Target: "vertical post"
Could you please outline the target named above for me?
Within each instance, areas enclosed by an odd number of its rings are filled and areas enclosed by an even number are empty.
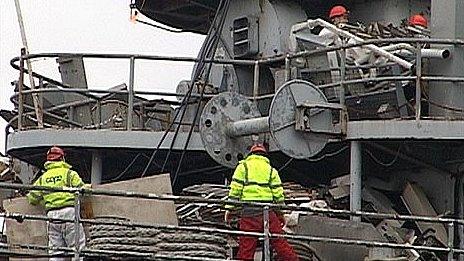
[[[340,102],[341,105],[345,105],[345,87],[346,69],[346,52],[345,48],[342,48],[340,51],[341,60],[340,73],[340,88],[339,92]]]
[[[102,120],[101,101],[102,100],[98,99],[96,104],[97,108],[97,128],[100,129],[101,129],[102,125]]]
[[[287,55],[285,59],[285,80],[286,82],[290,80],[291,78],[291,66],[290,61],[291,63],[290,57],[287,53]]]
[[[143,102],[140,102],[140,108],[141,118],[142,130],[145,130],[146,124],[145,125],[146,121],[145,112],[145,107]]]
[[[458,199],[458,204],[459,219],[464,219],[464,178],[460,176],[459,181],[459,185],[458,194],[459,192]],[[458,228],[459,248],[464,251],[464,225],[460,224],[457,224]],[[459,261],[464,261],[464,254],[460,253],[459,256]]]
[[[135,57],[131,57],[130,60],[130,68],[129,87],[128,99],[127,118],[127,130],[130,131],[132,130],[132,118],[134,94],[134,79],[135,61]]]
[[[361,191],[362,179],[361,180],[362,172],[362,154],[361,145],[360,141],[351,141],[351,148],[350,171],[350,211],[361,211],[361,197],[362,189]],[[351,220],[356,221],[361,221],[361,217],[353,216],[352,215]]]
[[[448,246],[449,250],[448,255],[448,261],[453,261],[454,259],[454,250],[453,252],[454,246],[454,224],[455,223],[451,222],[447,224],[448,230]]]
[[[93,151],[92,154],[91,173],[91,183],[92,185],[96,185],[101,184],[102,178],[102,158],[101,153],[97,151]]]
[[[420,120],[421,116],[421,86],[422,68],[422,64],[421,47],[420,43],[417,43],[416,52],[416,97],[415,99],[416,103],[415,107],[416,111],[416,120]]]
[[[259,80],[260,76],[259,67],[259,61],[255,61],[254,70],[253,95],[254,101],[257,105],[257,98],[259,94]]]
[[[74,204],[75,210],[74,224],[75,228],[75,236],[74,241],[75,239],[75,245],[74,260],[79,260],[80,252],[80,205],[80,193],[81,192],[77,191],[75,193],[75,206]]]
[[[15,0],[15,5],[18,21],[18,22],[20,29],[21,37],[24,49],[24,54],[21,55],[27,55],[29,54],[27,41],[25,31],[23,19],[21,10],[19,0]],[[37,92],[32,95],[35,110],[37,119],[38,125],[39,128],[43,128],[43,115],[42,108],[40,105]],[[32,91],[34,88],[35,90],[35,84],[33,76],[31,61],[28,58],[26,61],[29,79]]]
[[[24,61],[23,54],[25,54],[25,49],[23,48],[21,49],[20,66],[20,72],[18,84],[18,94],[19,92],[18,101],[18,130],[22,130],[23,126],[23,122],[24,102],[23,90],[24,82]]]
[[[263,214],[264,240],[264,260],[266,261],[270,261],[270,241],[269,232],[270,234],[269,227],[269,207],[267,206],[265,206],[263,210]]]

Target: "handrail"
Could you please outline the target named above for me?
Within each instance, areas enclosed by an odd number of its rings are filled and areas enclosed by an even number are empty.
[[[310,56],[328,52],[344,50],[355,47],[359,47],[378,44],[379,45],[403,43],[409,43],[417,46],[417,51],[421,44],[430,44],[464,46],[464,40],[460,39],[438,39],[416,38],[388,38],[386,39],[375,39],[349,44],[345,43],[339,46],[332,46],[283,55],[270,57],[266,57],[254,60],[216,59],[207,59],[205,63],[225,64],[229,65],[254,67],[254,87],[253,96],[247,98],[255,101],[272,98],[274,94],[262,94],[258,95],[259,69],[260,66],[266,66],[272,63],[277,64],[285,62],[286,78],[290,79],[290,71],[292,59],[311,57]],[[130,75],[134,75],[134,62],[140,60],[183,62],[198,62],[200,59],[193,57],[179,57],[155,55],[121,54],[70,53],[40,53],[25,55],[11,59],[10,63],[13,68],[20,70],[24,73],[28,73],[27,68],[21,68],[17,65],[17,61],[40,58],[69,57],[76,57],[94,59],[131,59]],[[415,70],[416,74],[411,76],[388,76],[346,80],[346,73],[344,73],[339,81],[317,86],[322,89],[336,87],[340,87],[340,95],[347,85],[371,82],[406,81],[416,82],[416,99],[422,100],[420,86],[423,81],[436,81],[456,83],[459,82],[464,82],[464,77],[441,76],[425,75],[421,75],[421,63],[417,63],[418,58],[416,58],[416,67],[411,70]],[[71,88],[60,82],[34,72],[34,77],[38,77],[58,86],[65,87],[54,89],[50,88],[29,90],[22,90],[21,93],[16,93],[10,98],[13,99],[22,95],[29,95],[48,92],[78,93],[97,100],[98,98],[91,95],[92,93],[111,94],[109,93],[126,94],[129,96],[129,101],[133,100],[133,95],[153,95],[167,97],[181,97],[185,94],[180,93],[148,91],[110,90],[80,89],[75,87]],[[353,69],[367,67],[362,65],[356,66],[350,66],[346,64],[346,57],[342,57],[342,66],[335,68],[331,68],[328,71],[338,70],[342,72],[348,68]],[[421,119],[420,103],[416,103],[415,111],[417,120]],[[131,129],[131,117],[128,117],[127,126],[127,130]],[[129,102],[128,111],[132,111],[134,105]],[[192,92],[191,97],[196,98],[201,96]],[[208,99],[215,95],[204,95],[203,98]],[[344,99],[340,99],[340,104],[345,105]],[[77,126],[64,118],[63,120],[75,126]],[[416,57],[421,53],[416,52]],[[49,112],[43,111],[44,114]]]
[[[81,195],[101,195],[145,199],[163,201],[169,201],[201,204],[206,202],[207,206],[228,204],[253,206],[257,207],[279,209],[296,210],[305,213],[310,213],[329,214],[339,216],[360,216],[387,219],[417,221],[435,223],[445,223],[448,227],[448,236],[450,240],[454,235],[453,224],[464,224],[464,219],[459,219],[435,217],[398,215],[385,213],[375,213],[369,212],[326,209],[309,207],[287,206],[280,204],[234,201],[187,196],[163,195],[159,195],[151,193],[144,193],[129,191],[97,189],[79,188],[54,188],[20,184],[0,183],[0,189],[18,189],[23,191],[38,190],[53,192],[67,192],[76,194],[76,206],[80,206]],[[393,243],[368,240],[358,240],[342,238],[320,237],[307,235],[285,234],[281,234],[239,231],[231,229],[223,229],[204,227],[181,226],[152,224],[136,222],[118,221],[109,221],[89,219],[81,219],[80,216],[79,208],[75,206],[77,215],[74,219],[49,218],[43,215],[30,215],[19,213],[0,213],[0,217],[17,220],[18,221],[27,220],[92,224],[101,225],[113,225],[130,227],[164,229],[167,230],[180,230],[196,232],[214,233],[226,235],[241,236],[264,237],[269,236],[268,240],[271,238],[281,238],[312,242],[319,242],[360,246],[400,249],[408,249],[447,253],[450,260],[456,254],[464,254],[464,249],[455,248],[452,243],[446,247],[438,247]],[[47,246],[20,244],[15,247],[29,249],[33,245],[36,249],[47,250],[53,249],[62,251],[66,253],[74,253],[76,257],[90,255],[93,250],[94,254],[105,256],[110,256],[113,254],[97,249],[86,249],[80,250],[76,248],[51,248]],[[11,246],[8,244],[0,244],[0,246]]]

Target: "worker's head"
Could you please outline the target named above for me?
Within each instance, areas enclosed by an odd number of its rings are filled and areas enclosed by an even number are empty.
[[[52,146],[47,152],[47,161],[59,161],[64,160],[65,153],[64,152],[62,149],[56,146]]]
[[[267,156],[267,150],[263,143],[255,143],[250,149],[250,154],[260,155],[265,156]]]
[[[343,23],[348,23],[348,16],[349,12],[345,7],[341,5],[333,6],[329,13],[329,17],[333,24],[334,23],[336,25]]]
[[[424,16],[420,14],[415,14],[417,15],[412,15],[409,19],[409,25],[414,26],[416,26],[424,28],[428,28],[428,21]]]

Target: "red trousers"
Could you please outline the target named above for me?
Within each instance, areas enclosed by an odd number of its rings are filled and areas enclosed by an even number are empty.
[[[294,251],[292,246],[285,239],[281,238],[271,239],[270,243],[272,247],[277,253],[277,260],[293,261],[297,261],[298,257]],[[253,260],[254,255],[258,242],[258,237],[251,237],[243,236],[239,238],[239,244],[238,259],[243,260]],[[240,231],[259,232],[263,232],[263,215],[259,216],[241,217],[240,222]],[[271,233],[279,234],[283,233],[282,227],[280,221],[275,212],[271,211],[269,213],[269,222],[270,220],[269,228]]]

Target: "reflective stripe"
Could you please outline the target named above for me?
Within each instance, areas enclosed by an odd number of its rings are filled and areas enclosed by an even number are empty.
[[[257,185],[262,187],[271,188],[277,188],[282,187],[282,184],[271,185],[270,183],[257,183],[259,182],[250,181],[246,184],[244,181],[234,178],[233,177],[232,181],[236,182],[244,186]]]

